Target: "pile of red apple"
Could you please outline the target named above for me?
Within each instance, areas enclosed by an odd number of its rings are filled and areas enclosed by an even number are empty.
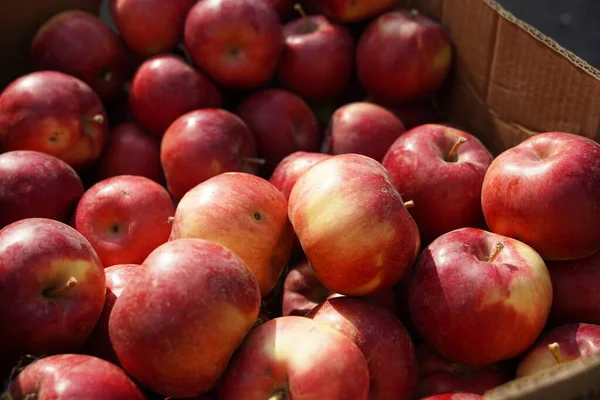
[[[440,23],[415,11],[397,9],[395,0],[314,0],[295,5],[290,0],[110,0],[113,29],[98,17],[79,11],[62,12],[41,25],[31,44],[31,68],[0,93],[0,393],[1,400],[38,399],[389,400],[479,400],[484,392],[514,378],[537,373],[600,350],[600,143],[565,132],[540,133],[494,157],[477,137],[436,117],[432,99],[445,83],[454,57],[451,41]]]

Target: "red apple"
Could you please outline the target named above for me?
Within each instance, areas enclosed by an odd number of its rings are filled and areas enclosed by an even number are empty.
[[[109,318],[115,302],[120,295],[123,289],[141,268],[140,264],[120,264],[105,268],[106,286],[106,292],[104,306],[101,314],[94,328],[83,347],[86,353],[104,359],[118,365],[118,360],[116,355],[113,350],[109,335]]]
[[[382,163],[387,170],[395,186],[405,199],[414,201],[415,206],[409,210],[417,224],[424,243],[429,243],[443,234],[459,228],[467,227],[486,228],[481,206],[481,193],[484,177],[493,157],[484,145],[474,136],[464,131],[437,124],[427,124],[412,129],[398,138],[387,151]]]
[[[287,202],[281,193],[269,182],[259,177],[250,174],[233,172],[218,175],[198,185],[185,194],[177,206],[170,239],[193,238],[205,239],[222,244],[231,250],[244,261],[253,273],[259,285],[262,297],[268,294],[276,284],[289,258],[293,239],[293,231],[287,216]]]
[[[97,180],[101,180],[120,175],[132,175],[145,177],[163,185],[165,180],[160,160],[160,141],[154,137],[147,134],[138,126],[134,123],[123,123],[112,129],[110,135],[106,148],[96,166],[97,170]]]
[[[415,267],[410,283],[408,296],[410,315],[419,333],[437,352],[452,361],[477,366],[489,364],[517,356],[530,347],[541,333],[549,313],[552,299],[552,288],[548,271],[542,259],[532,248],[514,239],[473,228],[462,228],[445,234],[436,239],[424,250]]]
[[[127,69],[126,51],[117,34],[99,18],[87,12],[76,10],[68,10],[55,15],[42,25],[31,43],[30,55],[33,66],[40,70],[53,70],[63,72],[78,78],[87,84],[104,100],[112,100],[120,91],[126,79]]]
[[[185,19],[189,11],[197,0],[178,0],[174,1],[154,0],[110,0],[109,7],[112,18],[124,41],[131,50],[143,57],[149,57],[157,54],[171,51],[182,41]]]
[[[138,176],[122,175],[102,180],[88,189],[79,202],[75,216],[75,227],[93,246],[105,267],[120,264],[140,264],[156,248],[168,240],[171,230],[170,218],[174,216],[175,208],[172,200],[166,189],[150,179]]]
[[[337,330],[352,340],[359,348],[367,361],[370,375],[370,381],[369,398],[380,400],[413,400],[417,394],[418,376],[417,360],[413,343],[403,324],[394,316],[388,312],[370,303],[360,299],[354,299],[345,297],[327,300],[312,310],[306,317]]]
[[[0,96],[0,151],[4,152],[14,150],[31,150],[43,152],[60,158],[76,169],[87,166],[98,159],[104,147],[108,132],[106,113],[100,99],[89,86],[77,78],[55,71],[32,72],[17,79],[7,86]]]
[[[287,23],[283,28],[283,32],[285,39],[285,45],[278,69],[278,79],[282,86],[309,101],[336,98],[345,88],[349,82],[354,64],[354,41],[350,32],[345,26],[332,23],[325,17],[321,15],[306,16],[302,10],[303,17]]]
[[[369,19],[394,8],[398,2],[393,0],[312,0],[323,13],[332,18],[344,22],[354,22],[363,21]]]
[[[187,17],[185,25],[185,44],[194,62],[220,85],[236,89],[249,89],[263,84],[275,74],[277,66],[283,47],[282,29],[279,17],[267,2],[251,0],[212,0],[197,2]]]
[[[338,399],[367,400],[369,386],[369,374],[365,360],[359,348],[348,338],[332,328],[303,317],[287,316],[273,319],[251,331],[231,360],[218,386],[219,400],[262,400],[267,399],[280,400],[298,398],[307,400]]]
[[[69,165],[57,158],[44,153],[33,151],[21,150],[23,151],[11,151],[0,155],[0,228],[22,219],[35,217],[53,219],[63,222],[68,220],[84,190],[81,180],[77,174]]]
[[[451,42],[441,25],[427,16],[403,10],[386,13],[374,20],[361,35],[356,52],[356,66],[359,79],[366,91],[374,97],[384,101],[397,102],[410,102],[430,95],[437,91],[445,80],[451,65],[453,54]]]
[[[199,239],[181,239],[168,242],[158,248],[145,260],[141,271],[133,277],[116,300],[109,318],[109,336],[118,359],[126,371],[148,388],[164,396],[183,397],[193,397],[204,393],[214,385],[222,374],[230,357],[245,337],[257,318],[260,307],[260,292],[257,282],[242,260],[222,245]]]
[[[600,251],[584,259],[565,261],[547,262],[553,288],[553,300],[549,320],[554,324],[562,324],[573,322],[596,324],[600,325]]]
[[[544,333],[538,340],[535,345],[525,354],[521,360],[517,370],[517,377],[522,377],[536,374],[560,364],[583,357],[588,357],[600,351],[600,325],[574,323],[557,327]]]
[[[100,315],[104,303],[106,286],[103,267],[93,248],[82,235],[64,223],[44,218],[29,218],[11,224],[0,231],[0,312],[3,326],[11,329],[0,329],[0,351],[19,356],[24,354],[39,355],[75,351],[88,337]]]
[[[161,163],[166,177],[168,189],[176,200],[180,200],[190,189],[212,177],[227,172],[241,172],[256,173],[257,169],[256,149],[253,137],[248,127],[240,118],[228,111],[220,109],[204,109],[187,113],[176,120],[165,133],[161,143]]]
[[[484,397],[475,394],[467,393],[447,393],[443,394],[440,394],[420,399],[423,400],[484,400]]]
[[[273,185],[283,193],[284,197],[288,200],[292,189],[299,177],[311,167],[318,162],[331,157],[331,155],[321,153],[297,151],[287,156],[279,162],[269,180]]]
[[[43,400],[69,399],[104,400],[142,400],[146,398],[143,393],[122,369],[104,360],[92,356],[77,354],[61,354],[42,358],[28,365],[10,384],[7,392],[0,397],[12,400],[26,400],[30,399]]]
[[[186,113],[203,108],[218,108],[221,104],[221,95],[215,86],[205,75],[188,64],[178,56],[165,54],[153,57],[143,63],[138,69],[134,76],[129,96],[130,106],[137,122],[149,132],[157,136],[161,137],[172,122]]]
[[[462,392],[482,395],[487,391],[500,385],[508,381],[508,376],[502,367],[497,364],[491,364],[479,367],[475,367],[450,361],[438,354],[428,345],[424,343],[417,347],[417,356],[419,368],[420,382],[420,396],[424,397],[453,392]]]
[[[245,99],[237,108],[237,114],[248,126],[256,141],[259,156],[266,160],[265,168],[269,175],[283,158],[297,151],[313,152],[318,150],[321,140],[321,136],[316,118],[307,104],[299,97],[290,92],[280,89],[270,89],[256,92]]]
[[[331,117],[322,151],[334,154],[356,153],[370,157],[381,162],[388,149],[405,130],[403,123],[391,112],[380,106],[366,102],[353,102],[345,105],[337,109]]]
[[[490,166],[484,180],[481,200],[486,223],[493,232],[519,239],[534,248],[546,260],[568,260],[585,258],[600,250],[600,144],[584,137],[562,132],[548,132],[533,136],[499,155]]]
[[[289,200],[288,214],[305,253],[319,280],[330,290],[345,295],[368,295],[391,287],[397,283],[413,264],[420,248],[420,240],[417,226],[406,209],[401,196],[394,187],[382,165],[371,158],[355,154],[345,154],[331,157],[316,164],[301,175],[292,190]]]

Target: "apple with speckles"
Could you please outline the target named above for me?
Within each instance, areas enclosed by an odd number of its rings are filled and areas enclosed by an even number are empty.
[[[411,318],[421,337],[443,356],[454,362],[480,366],[512,358],[522,353],[532,345],[541,333],[548,317],[552,301],[552,287],[548,270],[542,258],[532,248],[517,240],[475,228],[461,228],[442,235],[424,249],[413,271],[408,290],[408,301]]]
[[[289,195],[288,215],[308,260],[320,281],[331,291],[345,295],[360,296],[371,294],[393,286],[404,276],[414,263],[420,249],[420,238],[417,226],[407,210],[401,195],[394,187],[385,168],[378,162],[369,157],[357,154],[344,154],[334,156],[317,163],[300,176]]]

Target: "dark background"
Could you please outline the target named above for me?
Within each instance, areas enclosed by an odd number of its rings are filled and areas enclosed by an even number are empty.
[[[552,38],[562,46],[574,53],[595,67],[600,69],[600,0],[496,0],[518,18],[528,23]]]

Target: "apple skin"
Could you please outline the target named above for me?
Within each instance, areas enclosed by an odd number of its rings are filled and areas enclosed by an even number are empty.
[[[425,15],[412,15],[410,11],[405,10],[386,13],[371,22],[360,37],[356,51],[356,62],[357,74],[362,85],[369,94],[384,101],[397,102],[410,102],[430,95],[437,91],[446,79],[453,59],[452,45],[442,26]]]
[[[169,218],[174,216],[175,208],[172,200],[166,189],[148,178],[128,175],[121,175],[98,182],[84,193],[77,207],[75,215],[75,228],[91,243],[105,267],[120,264],[140,264],[156,248],[168,240],[171,230]]]
[[[268,294],[276,284],[290,256],[293,237],[293,230],[287,216],[287,202],[281,193],[269,182],[259,177],[245,173],[228,172],[218,175],[198,185],[185,194],[177,206],[171,232],[170,241],[185,238],[199,238],[219,243],[228,248],[241,258],[253,273],[259,285],[262,297]]]
[[[312,111],[305,101],[296,95],[288,91],[280,89],[269,89],[256,92],[247,97],[238,107],[236,113],[247,125],[252,133],[257,145],[258,155],[267,161],[263,168],[269,176],[280,161],[285,157],[297,151],[313,152],[318,151],[321,140],[321,135],[318,123]]]
[[[377,15],[390,10],[397,6],[397,1],[391,0],[319,0],[317,1],[313,0],[322,13],[335,20],[343,22],[357,22],[367,20]]]
[[[109,6],[110,14],[118,30],[129,49],[142,57],[147,58],[160,53],[170,52],[182,41],[185,19],[191,7],[195,4],[197,0],[179,0],[175,1],[153,0],[109,0]]]
[[[264,1],[246,0],[210,0],[197,2],[187,16],[184,33],[185,44],[193,61],[220,85],[231,89],[248,89],[259,86],[274,76],[283,48],[284,41],[279,17],[273,8]]]
[[[517,240],[474,228],[462,228],[444,234],[431,243],[422,253],[415,267],[408,289],[408,299],[411,318],[420,335],[441,355],[454,362],[478,366],[489,364],[515,357],[529,348],[541,333],[549,313],[552,300],[552,288],[548,271],[544,261],[533,249]],[[497,251],[498,242],[504,246],[490,263],[486,260]]]
[[[7,86],[0,96],[0,151],[5,152],[13,150],[32,150],[46,153],[63,160],[77,170],[89,165],[98,159],[104,147],[108,133],[107,117],[101,100],[89,86],[77,78],[55,71],[40,71],[21,76]]]
[[[262,400],[270,398],[291,398],[288,391],[291,387],[294,397],[310,400],[325,399],[356,400],[367,400],[369,385],[369,374],[366,361],[358,347],[347,337],[332,328],[303,317],[286,316],[273,319],[252,330],[232,358],[218,386],[219,400]],[[273,397],[278,394],[284,397]]]
[[[285,40],[285,45],[278,68],[278,78],[282,87],[295,93],[309,101],[315,101],[334,98],[340,94],[349,83],[354,65],[354,40],[350,32],[345,26],[333,23],[320,14],[296,19],[283,26],[283,33]]]
[[[419,387],[420,396],[424,397],[453,392],[462,392],[483,395],[487,391],[507,382],[508,380],[508,375],[504,369],[498,364],[492,364],[479,367],[474,367],[450,361],[438,354],[426,342],[418,346],[416,351],[418,362],[420,379],[419,380]]]
[[[9,386],[8,399],[15,400],[24,400],[32,398],[40,400],[69,399],[103,400],[107,399],[116,400],[142,400],[147,399],[143,393],[122,369],[104,360],[91,356],[79,354],[58,354],[38,359],[23,369]],[[4,398],[1,393],[0,397]]]
[[[467,393],[447,393],[443,394],[440,394],[420,399],[423,400],[484,400],[484,397],[475,394]]]
[[[474,136],[464,131],[437,124],[427,124],[412,129],[401,136],[389,147],[382,162],[396,188],[406,200],[413,200],[415,204],[409,211],[417,224],[424,243],[429,243],[443,234],[459,228],[467,227],[486,228],[481,205],[481,193],[484,177],[493,157],[486,147]],[[465,142],[456,147],[455,157],[449,158],[449,152],[460,138],[466,138]]]
[[[362,154],[381,162],[388,149],[405,131],[404,125],[393,113],[382,107],[368,102],[355,102],[344,105],[336,110],[332,116],[328,126],[324,145],[322,151],[336,155],[348,153]]]
[[[59,71],[73,76],[80,79],[90,86],[102,100],[110,101],[119,93],[127,77],[127,54],[122,42],[114,31],[96,16],[83,11],[69,10],[55,15],[42,25],[32,42],[30,50],[30,58],[33,66],[38,70],[50,70]]]
[[[16,356],[27,354],[35,355],[54,354],[77,350],[87,339],[99,317],[104,303],[106,286],[103,266],[92,247],[82,235],[65,223],[43,218],[29,218],[10,224],[0,231],[0,313],[3,325],[12,328],[0,330],[0,348]]]
[[[344,154],[335,156],[317,163],[300,176],[293,188],[289,198],[288,215],[305,253],[319,280],[331,291],[346,295],[360,296],[374,293],[393,286],[404,276],[414,262],[420,249],[420,239],[417,226],[405,207],[401,196],[393,186],[386,171],[380,163],[366,156],[355,154]]]
[[[109,318],[115,302],[120,295],[124,287],[130,282],[134,275],[138,273],[142,267],[138,264],[119,264],[108,267],[104,269],[106,281],[106,292],[104,306],[101,314],[92,332],[83,346],[83,353],[104,359],[118,365],[118,359],[112,347],[109,335]]]
[[[11,151],[0,155],[0,229],[9,224],[25,218],[46,218],[66,222],[73,211],[78,201],[85,191],[81,179],[71,167],[60,159],[44,153],[34,151],[22,150],[20,151]]]
[[[160,159],[160,141],[156,138],[144,132],[139,126],[134,123],[124,123],[112,128],[107,145],[101,157],[96,166],[97,181],[120,175],[132,175],[145,177],[154,181],[160,184],[164,184],[165,180]]]
[[[306,260],[302,260],[293,266],[293,267],[288,273],[284,281],[282,301],[282,316],[290,315],[305,316],[310,311],[321,303],[329,299],[344,296],[332,292],[320,283],[310,265]],[[373,303],[394,315],[398,313],[398,305],[396,296],[393,290],[389,289],[364,297],[364,299]]]
[[[269,180],[276,188],[282,192],[286,200],[288,200],[293,187],[300,176],[318,162],[331,157],[331,155],[321,153],[298,151],[287,156],[278,163]]]
[[[498,155],[489,168],[483,183],[481,201],[485,219],[491,231],[519,239],[532,247],[547,261],[559,261],[585,258],[600,250],[600,154],[600,144],[584,137],[562,132],[546,132],[534,136]]]
[[[192,188],[212,177],[227,172],[238,172],[257,173],[256,164],[246,161],[256,157],[256,148],[254,139],[248,127],[241,119],[231,112],[220,109],[204,109],[192,111],[180,117],[167,129],[161,143],[161,163],[166,179],[168,189],[177,202]]]
[[[146,60],[138,69],[133,77],[131,89],[129,95],[129,104],[137,122],[148,132],[161,137],[173,121],[186,113],[203,108],[219,108],[221,104],[221,96],[215,85],[202,73],[191,66],[178,56],[167,54],[162,54]]]
[[[548,348],[549,344],[558,343],[560,355],[562,358],[561,363],[571,361],[583,357],[588,357],[600,351],[600,325],[573,323],[560,326],[547,331],[541,336],[533,347],[523,356],[517,369],[516,377],[522,377],[536,374],[560,364],[559,363]]]
[[[549,271],[553,287],[553,301],[549,319],[553,325],[579,322],[600,325],[600,251],[589,257],[579,260],[546,262]]]
[[[181,239],[168,242],[154,250],[144,262],[141,271],[133,276],[116,300],[109,318],[109,335],[115,352],[123,368],[146,387],[164,396],[191,397],[203,394],[217,382],[234,350],[238,347],[255,322],[260,310],[260,291],[254,276],[241,259],[222,245],[200,239]]]
[[[327,300],[308,313],[307,317],[342,333],[353,341],[359,348],[368,362],[370,380],[369,399],[380,400],[413,400],[417,394],[418,378],[417,360],[414,345],[403,324],[394,316],[388,312],[364,300],[344,297]]]

